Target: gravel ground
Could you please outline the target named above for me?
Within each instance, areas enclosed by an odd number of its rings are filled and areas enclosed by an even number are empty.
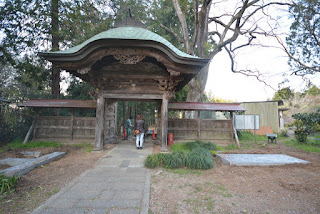
[[[286,154],[312,162],[311,164],[303,165],[269,166],[260,167],[256,166],[245,167],[229,166],[223,164],[216,157],[214,169],[204,171],[180,169],[181,170],[168,170],[159,168],[152,170],[150,210],[154,213],[256,213],[320,213],[320,153],[308,153],[300,151],[279,144],[277,145],[268,145],[264,148],[230,151],[230,153],[249,153],[254,154],[259,153],[263,154],[278,153]]]

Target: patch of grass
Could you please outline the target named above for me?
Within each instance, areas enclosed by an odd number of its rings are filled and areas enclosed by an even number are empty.
[[[284,145],[295,148],[300,149],[307,152],[320,152],[320,147],[316,145],[308,144],[303,144],[299,143],[296,139],[292,139],[282,142]]]
[[[255,138],[254,133],[249,132],[247,131],[243,131],[239,136],[239,140],[244,141],[255,141]],[[267,141],[267,137],[264,135],[256,135],[256,140],[259,141]]]
[[[48,195],[46,196],[51,196],[59,192],[60,190],[60,188],[54,188],[53,190],[46,193]]]
[[[14,176],[12,177],[8,177],[1,174],[0,175],[0,199],[3,198],[11,192],[13,192],[16,185],[18,181],[18,178]]]
[[[148,156],[147,157],[144,163],[147,168],[164,167],[172,169],[176,168],[180,168],[186,166],[192,169],[211,169],[213,166],[214,160],[210,152],[212,150],[216,150],[217,148],[215,144],[209,143],[204,143],[200,141],[194,141],[196,142],[191,142],[180,144],[176,144],[172,146],[171,150],[173,153],[164,154],[164,153],[153,154]]]
[[[94,145],[90,143],[81,143],[77,144],[73,144],[72,146],[78,147],[82,148],[85,152],[92,152],[94,148]]]
[[[238,145],[232,144],[228,144],[227,146],[223,147],[223,150],[235,150],[240,149],[236,146]]]
[[[62,146],[63,144],[52,141],[46,142],[41,141],[37,142],[28,142],[27,144],[23,144],[23,141],[13,141],[5,146],[4,149],[8,150],[9,149],[22,149],[39,148],[45,148],[50,147],[52,148]]]

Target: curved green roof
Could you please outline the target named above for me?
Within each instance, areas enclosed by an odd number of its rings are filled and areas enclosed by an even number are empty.
[[[190,55],[181,51],[178,49],[167,40],[159,35],[148,30],[142,28],[136,27],[118,27],[120,28],[116,28],[105,31],[98,34],[87,40],[81,44],[66,50],[53,52],[52,53],[66,54],[70,54],[75,53],[77,52],[88,44],[95,41],[105,39],[117,39],[134,40],[138,40],[153,41],[161,43],[171,49],[173,52],[182,57],[191,58],[198,58],[198,57]]]

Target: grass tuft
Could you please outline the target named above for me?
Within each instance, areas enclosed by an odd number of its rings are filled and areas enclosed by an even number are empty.
[[[14,176],[12,177],[8,177],[1,174],[0,175],[0,199],[4,197],[10,193],[14,191],[14,189],[18,181],[18,178]]]
[[[311,144],[303,144],[299,143],[296,139],[289,139],[291,140],[284,141],[283,144],[287,146],[295,148],[300,149],[307,152],[320,152],[320,146]]]
[[[45,148],[50,147],[52,148],[62,146],[63,144],[52,141],[48,142],[38,141],[40,142],[28,142],[27,144],[23,144],[23,141],[14,141],[8,144],[4,147],[6,150],[9,149],[22,149],[39,148]]]

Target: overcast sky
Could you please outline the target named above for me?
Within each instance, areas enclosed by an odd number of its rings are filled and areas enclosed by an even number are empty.
[[[241,50],[237,55],[237,65],[238,69],[245,69],[258,70],[260,73],[265,74],[265,80],[272,88],[267,86],[263,83],[258,81],[255,77],[247,77],[241,74],[232,73],[231,68],[231,62],[226,52],[222,51],[211,61],[208,79],[205,91],[210,93],[215,97],[241,102],[242,101],[264,101],[268,99],[271,99],[278,88],[279,83],[283,82],[285,78],[283,74],[290,74],[290,68],[288,64],[288,58],[280,47],[276,40],[270,37],[260,36],[256,39],[261,43],[268,46],[274,46],[279,48],[257,46],[251,47],[248,46]],[[281,34],[282,41],[285,41],[285,34],[289,32],[289,28],[291,24],[291,20],[288,18],[288,14],[281,8],[274,8],[267,11],[274,17],[279,18],[277,24],[281,24],[278,27],[277,33]],[[302,91],[305,87],[305,83],[301,77],[293,76],[289,76],[288,79],[290,81],[280,87],[291,86],[289,87],[296,91]],[[320,74],[310,77],[311,82],[318,87],[320,86]],[[231,2],[227,1],[224,10],[233,9]],[[263,20],[259,24],[260,27],[267,28],[270,26],[263,25]],[[246,42],[238,39],[238,44],[243,44]],[[269,19],[269,24],[272,23]]]

